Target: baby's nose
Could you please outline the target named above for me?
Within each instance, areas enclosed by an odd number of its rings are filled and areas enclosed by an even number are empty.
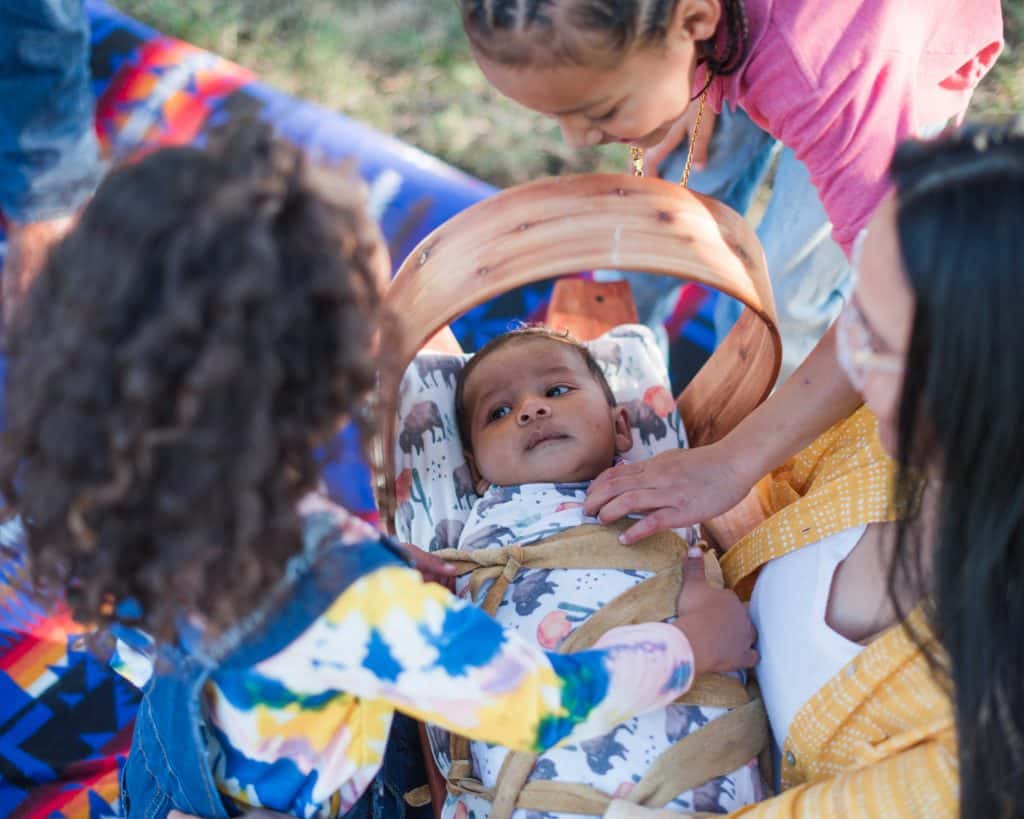
[[[523,404],[519,410],[518,419],[521,426],[529,423],[536,418],[542,418],[550,415],[551,411],[549,405],[542,402],[530,401]]]

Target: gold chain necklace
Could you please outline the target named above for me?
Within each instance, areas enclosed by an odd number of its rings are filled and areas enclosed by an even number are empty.
[[[701,94],[699,100],[699,106],[692,133],[689,140],[687,157],[682,178],[680,183],[683,188],[687,187],[693,158],[695,144],[699,135],[707,96],[706,88]],[[631,145],[629,149],[635,176],[644,177],[644,152],[642,148]]]

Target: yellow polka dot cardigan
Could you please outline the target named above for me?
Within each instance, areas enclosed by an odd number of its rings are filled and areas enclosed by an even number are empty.
[[[782,748],[782,794],[733,814],[750,817],[844,817],[927,817],[933,819],[956,816],[958,803],[956,740],[951,703],[943,682],[935,676],[911,631],[925,641],[933,641],[923,610],[919,607],[903,622],[880,635],[807,702],[797,714]],[[758,569],[768,561],[852,526],[897,519],[899,512],[892,503],[896,467],[879,443],[876,418],[863,407],[817,440],[787,464],[766,477],[757,487],[761,502],[771,517],[733,546],[721,561],[728,584],[748,592]]]

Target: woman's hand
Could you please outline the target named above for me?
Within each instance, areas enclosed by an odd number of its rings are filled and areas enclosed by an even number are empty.
[[[659,532],[693,525],[713,518],[729,510],[744,498],[758,477],[739,472],[739,461],[732,456],[724,441],[694,449],[664,452],[644,461],[612,467],[597,477],[590,486],[584,506],[585,514],[598,517],[603,524],[609,524],[629,515],[645,516],[623,533],[621,542],[630,544]]]
[[[633,513],[645,517],[625,532],[622,542],[631,543],[660,531],[706,522],[728,511],[745,497],[756,481],[800,451],[836,422],[846,418],[863,401],[835,360],[836,329],[834,324],[807,358],[781,387],[722,440],[702,447],[663,453],[641,463],[617,466],[603,473],[592,483],[584,507],[587,514],[598,515],[603,523],[609,523]]]
[[[726,672],[754,666],[758,661],[758,652],[752,648],[756,640],[756,631],[750,619],[747,608],[731,590],[712,588],[705,579],[703,558],[698,557],[687,559],[684,582],[677,601],[678,619],[674,623],[686,636],[694,653],[694,676],[709,672]]]

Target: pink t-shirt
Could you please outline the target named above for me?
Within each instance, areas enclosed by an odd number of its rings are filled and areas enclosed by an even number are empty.
[[[975,87],[995,61],[1003,46],[1000,0],[745,0],[750,35],[747,59],[736,73],[713,80],[708,99],[718,112],[724,102],[744,109],[755,123],[785,143],[807,167],[833,225],[833,236],[848,254],[856,234],[868,221],[890,184],[887,173],[895,147],[904,139],[963,115]],[[696,77],[699,89],[703,84],[703,69]]]

